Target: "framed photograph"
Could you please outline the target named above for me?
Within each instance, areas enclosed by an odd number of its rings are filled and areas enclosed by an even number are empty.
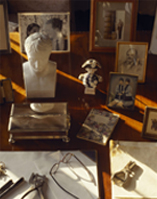
[[[153,139],[157,140],[157,108],[153,107],[146,107],[144,115],[143,126],[142,133],[142,137]]]
[[[59,52],[57,53],[64,52],[69,52],[70,50],[70,14],[71,13],[68,12],[64,13],[19,13],[18,16],[19,25],[20,39],[20,44],[21,52],[25,54],[24,44],[25,40],[29,35],[34,33],[35,32],[40,32],[49,36],[52,41],[52,52]]]
[[[14,95],[12,86],[11,79],[7,78],[8,79],[4,79],[0,80],[0,104],[2,104],[6,102],[13,102],[14,100]]]
[[[134,108],[134,104],[136,92],[137,87],[138,77],[137,75],[125,74],[113,72],[110,72],[110,76],[108,92],[107,99],[107,106],[113,108],[117,108],[133,110]]]
[[[115,52],[116,46],[117,41],[132,41],[135,39],[136,27],[137,10],[138,6],[138,1],[136,0],[91,0],[91,4],[90,25],[90,43],[89,47],[90,51],[101,52]]]
[[[149,53],[154,54],[156,55],[157,53],[157,8],[156,11],[155,18],[154,22],[152,34],[151,39],[149,51]]]
[[[126,73],[138,75],[138,82],[144,83],[145,82],[146,70],[147,63],[148,49],[148,43],[144,42],[117,42],[116,62],[116,72]]]
[[[0,0],[0,54],[10,53],[11,50],[10,45],[9,31],[8,24],[8,13],[7,4],[6,0]]]

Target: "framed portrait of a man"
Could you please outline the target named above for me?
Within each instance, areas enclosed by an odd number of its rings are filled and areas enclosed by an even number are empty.
[[[70,14],[69,12],[61,13],[63,12],[59,13],[18,13],[19,28],[20,36],[20,48],[22,53],[25,53],[24,44],[25,41],[28,36],[36,32],[38,32],[48,37],[52,40],[52,52],[58,53],[63,52],[69,52],[70,50]]]
[[[111,108],[116,108],[132,110],[134,109],[134,105],[136,92],[137,86],[138,77],[137,75],[133,75],[125,74],[114,72],[110,72],[110,76],[108,92],[107,97],[107,106]]]
[[[116,48],[116,45],[117,41],[132,41],[135,39],[136,25],[136,21],[138,2],[137,0],[91,0],[91,4],[90,25],[90,38],[89,49],[90,51],[99,52],[115,52]]]
[[[143,122],[142,137],[148,138],[151,139],[157,140],[157,108],[153,107],[149,107],[147,106],[145,110]]]
[[[143,83],[145,82],[146,70],[147,65],[148,47],[148,43],[146,42],[117,42],[116,61],[116,72],[118,72],[132,74],[138,75],[138,82]]]

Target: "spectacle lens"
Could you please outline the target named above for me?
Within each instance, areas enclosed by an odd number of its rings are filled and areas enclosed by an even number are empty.
[[[85,181],[94,183],[95,186],[96,184],[96,183],[93,175],[79,158],[77,158],[74,154],[70,153],[67,153],[58,163],[54,164],[50,171],[50,174],[52,178],[59,187],[64,191],[70,195],[74,198],[79,199],[79,198],[70,192],[66,189],[64,188],[65,184],[62,187],[63,182],[58,182],[58,180],[51,174],[55,174],[57,171],[61,162],[64,163],[69,163],[68,166],[69,164],[71,170],[80,180],[84,180]],[[72,156],[73,156],[72,160],[70,160]]]
[[[53,174],[55,174],[57,171],[59,167],[59,164],[57,162],[56,165],[55,163],[51,169],[50,173]]]
[[[72,156],[73,155],[69,153],[67,154],[66,154],[62,161],[64,163],[68,163]]]
[[[83,166],[81,162],[77,161],[78,162],[74,161],[70,161],[69,164],[70,167],[72,172],[81,180],[83,180],[89,182],[93,182],[95,185],[95,181],[93,177],[93,176],[90,171]]]

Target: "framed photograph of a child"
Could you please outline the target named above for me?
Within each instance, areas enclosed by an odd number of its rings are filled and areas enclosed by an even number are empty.
[[[146,42],[117,42],[116,59],[116,66],[115,71],[117,72],[133,74],[138,75],[138,82],[143,83],[145,82],[146,70],[147,65],[148,47],[148,43]]]
[[[117,41],[132,41],[135,39],[136,27],[136,21],[138,6],[138,1],[136,0],[91,0],[91,4],[90,25],[90,43],[89,47],[90,51],[99,52],[115,52],[116,48],[116,45]]]
[[[24,43],[26,38],[31,34],[36,33],[34,32],[39,32],[44,35],[49,37],[52,41],[52,52],[58,52],[56,53],[65,52],[69,52],[70,50],[70,14],[71,13],[68,12],[64,13],[18,13],[19,28],[20,38],[20,44],[21,52],[25,54]]]
[[[110,76],[108,92],[107,97],[107,106],[111,108],[116,108],[133,110],[134,108],[135,97],[136,93],[138,77],[137,75],[121,74],[123,73],[110,72]]]
[[[153,107],[146,107],[144,115],[143,123],[142,136],[142,137],[152,139],[157,140],[157,108]]]

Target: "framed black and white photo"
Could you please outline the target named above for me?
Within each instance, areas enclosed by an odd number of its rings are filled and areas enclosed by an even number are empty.
[[[145,82],[146,70],[147,63],[148,49],[148,43],[146,42],[117,42],[116,61],[116,72],[126,73],[138,75],[138,82],[143,83]]]
[[[70,50],[70,14],[71,13],[68,12],[64,13],[19,13],[18,16],[19,25],[20,39],[20,44],[21,52],[25,54],[24,44],[25,40],[29,35],[34,33],[35,32],[40,32],[45,35],[49,37],[52,41],[52,52],[69,52]]]
[[[157,108],[153,107],[146,107],[144,115],[143,124],[142,135],[143,137],[157,140]]]
[[[156,11],[155,18],[154,22],[152,34],[151,39],[149,51],[149,53],[154,54],[156,55],[157,53],[157,8]]]
[[[110,72],[110,76],[108,92],[107,97],[107,106],[112,108],[116,108],[133,110],[134,108],[135,97],[136,93],[138,77],[137,75],[121,74],[123,73]]]
[[[10,53],[11,50],[10,45],[9,31],[8,26],[8,13],[7,4],[6,0],[0,0],[0,54]]]
[[[136,0],[91,0],[91,4],[90,25],[90,45],[89,47],[90,51],[101,52],[115,52],[116,46],[117,41],[132,41],[135,39],[136,25],[137,9],[138,5],[138,1]]]

